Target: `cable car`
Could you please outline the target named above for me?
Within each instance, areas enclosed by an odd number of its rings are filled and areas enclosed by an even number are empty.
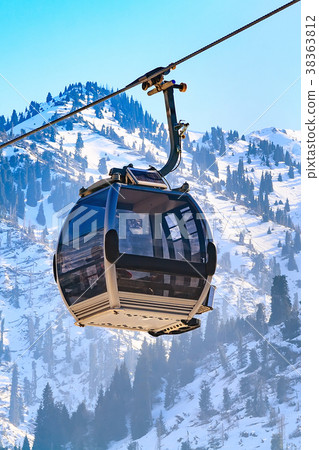
[[[110,178],[99,181],[88,188],[80,190],[80,198],[69,214],[61,230],[54,262],[54,274],[62,297],[69,311],[73,316],[78,326],[93,326],[149,332],[153,337],[165,334],[178,334],[200,327],[200,320],[194,316],[212,309],[215,287],[210,285],[216,266],[216,251],[207,222],[201,209],[188,192],[187,182],[180,189],[170,189],[164,177],[175,167],[180,155],[180,143],[187,125],[177,121],[173,93],[173,89],[185,90],[185,85],[177,85],[173,82],[163,82],[163,76],[153,81],[156,92],[164,91],[171,143],[171,151],[167,164],[159,171],[153,168],[142,170],[129,165],[120,169],[113,168],[110,172]]]
[[[187,87],[185,83],[176,84],[174,80],[165,81],[164,77],[178,65],[215,46],[291,6],[300,0],[293,0],[280,7],[165,67],[159,67],[145,74],[126,86],[51,121],[0,144],[1,149],[46,128],[50,127],[91,107],[101,103],[139,85],[151,95],[163,91],[165,102],[171,147],[168,161],[162,169],[141,170],[131,167],[111,170],[111,177],[80,191],[81,198],[69,214],[62,229],[53,263],[54,276],[67,307],[79,326],[89,325],[147,331],[154,336],[180,333],[197,328],[201,323],[193,316],[211,309],[215,287],[210,285],[216,266],[216,248],[210,236],[208,222],[203,218],[200,208],[188,193],[187,182],[178,190],[168,190],[164,176],[174,170],[181,155],[181,142],[188,124],[177,121],[173,93],[175,88],[185,93]]]

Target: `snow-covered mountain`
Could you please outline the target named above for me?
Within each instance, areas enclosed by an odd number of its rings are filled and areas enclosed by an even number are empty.
[[[1,375],[0,382],[1,444],[12,448],[16,443],[21,444],[26,433],[32,442],[36,417],[44,387],[49,381],[56,401],[62,401],[71,412],[84,400],[88,408],[94,410],[99,386],[107,388],[117,365],[124,360],[132,377],[143,340],[154,342],[150,336],[133,332],[75,327],[61,300],[52,275],[52,257],[62,217],[77,199],[76,192],[82,185],[88,185],[102,177],[111,168],[133,163],[135,167],[162,166],[167,156],[167,130],[142,111],[137,102],[122,96],[119,100],[107,102],[104,106],[81,113],[74,119],[41,133],[17,146],[6,147],[1,156],[0,215],[0,247]],[[268,320],[271,313],[271,288],[274,275],[286,275],[293,308],[298,315],[300,299],[300,149],[300,132],[270,128],[256,131],[240,138],[237,133],[214,128],[208,132],[190,132],[185,140],[182,164],[167,180],[176,188],[188,180],[193,195],[209,219],[218,251],[218,269],[213,279],[217,288],[215,304],[223,323],[239,317],[251,325],[258,303],[263,305]],[[272,435],[280,434],[289,448],[300,448],[300,369],[299,334],[288,340],[283,339],[281,325],[269,327],[265,337],[274,354],[286,362],[266,385],[264,395],[267,400],[267,413],[258,417],[247,413],[246,397],[240,390],[240,381],[246,374],[245,369],[237,370],[238,348],[232,342],[224,346],[229,370],[213,352],[206,355],[197,365],[194,379],[180,390],[173,407],[164,409],[164,386],[152,410],[154,422],[162,410],[167,432],[159,438],[154,427],[138,441],[140,448],[178,449],[187,441],[190,447],[183,448],[270,449]],[[72,85],[58,96],[30,109],[6,126],[8,135],[27,131],[82,104],[105,92],[93,83]],[[215,414],[208,420],[199,419],[199,395],[203,381],[208,382]],[[19,417],[11,418],[12,408],[12,371],[15,364],[18,370],[17,397],[21,398]],[[276,396],[276,383],[280,377],[290,380],[286,398],[280,402]],[[235,412],[226,411],[223,405],[223,391],[226,386],[230,390]],[[247,352],[255,347],[261,353],[260,341],[248,335],[244,338]],[[127,449],[130,443],[129,437],[107,447],[114,449]],[[163,337],[168,356],[171,343],[176,337]],[[210,319],[214,311],[202,318],[202,333]],[[269,419],[270,411],[276,419]]]

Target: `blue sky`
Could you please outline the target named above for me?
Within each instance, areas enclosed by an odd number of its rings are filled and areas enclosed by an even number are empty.
[[[27,105],[26,100],[44,101],[48,92],[57,95],[68,83],[92,81],[115,88],[122,87],[153,68],[166,65],[203,46],[287,2],[275,0],[244,0],[240,2],[233,0],[176,0],[172,2],[166,0],[156,3],[138,0],[56,0],[52,2],[40,0],[13,0],[0,2],[0,38],[2,43],[0,73],[23,95],[24,99],[0,76],[0,114],[10,115],[13,109],[23,111]],[[225,129],[236,129],[242,134],[300,75],[300,3],[274,17],[181,65],[173,72],[171,78],[188,84],[188,92],[183,94],[176,93],[178,117],[188,121],[191,129],[201,131],[217,125]],[[297,81],[252,128],[257,129],[269,126],[284,128],[300,129],[300,81]],[[149,98],[139,87],[129,92],[158,120],[165,120],[164,102],[161,94]]]

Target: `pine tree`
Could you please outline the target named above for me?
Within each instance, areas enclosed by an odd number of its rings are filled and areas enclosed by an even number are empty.
[[[41,189],[41,185],[39,180],[36,180],[35,187],[35,192],[36,200],[38,201],[43,197],[42,194]]]
[[[52,125],[49,129],[48,134],[49,134],[49,138],[50,142],[56,142],[56,135],[57,133],[54,127]]]
[[[196,178],[196,180],[199,176],[199,172],[196,160],[195,161],[195,156],[193,156],[192,161],[192,176]]]
[[[51,100],[52,102],[52,96],[50,92],[49,92],[46,98],[46,102],[49,103]]]
[[[93,426],[93,433],[94,445],[98,448],[102,447],[106,447],[109,440],[108,429],[105,425],[109,418],[109,411],[107,402],[107,398],[104,394],[102,387],[99,391],[98,397],[94,413]]]
[[[189,438],[188,436],[187,440],[182,442],[181,446],[181,450],[192,450],[191,444],[190,443]]]
[[[247,351],[244,345],[243,346],[243,341],[241,333],[239,333],[237,344],[237,367],[240,369],[242,369],[247,366]]]
[[[174,338],[172,343],[168,360],[167,365],[166,383],[164,405],[165,409],[168,409],[174,405],[178,394],[179,383],[178,370],[183,359],[182,355],[183,353],[181,350],[180,341],[178,338]]]
[[[286,246],[290,246],[291,242],[291,233],[288,231],[286,231],[285,236],[285,242]]]
[[[298,229],[295,233],[294,242],[293,246],[294,250],[295,253],[299,253],[301,250],[301,239],[300,232]]]
[[[287,198],[285,203],[285,207],[284,208],[287,213],[290,212],[290,207],[288,198]]]
[[[3,360],[9,362],[11,361],[11,355],[9,345],[6,345],[4,348],[3,356]]]
[[[126,365],[125,362],[121,364],[119,371],[120,383],[119,382],[121,400],[124,405],[127,415],[129,412],[131,407],[132,389],[129,373]]]
[[[36,366],[36,362],[34,361],[32,361],[32,378],[31,383],[32,393],[32,397],[33,401],[35,401],[37,392],[37,377]]]
[[[43,450],[52,449],[56,448],[56,442],[58,437],[58,433],[56,431],[56,409],[54,403],[53,397],[52,390],[48,382],[43,392],[42,401],[37,413],[35,428],[35,436],[33,448],[32,450]]]
[[[177,382],[176,381],[177,377],[175,377],[171,374],[170,374],[166,377],[167,381],[165,392],[164,405],[165,409],[168,409],[174,405],[178,392]]]
[[[219,155],[222,156],[226,153],[226,147],[225,143],[224,134],[220,128],[219,129],[220,146],[219,153]]]
[[[290,166],[291,166],[292,161],[291,158],[289,151],[286,151],[285,156],[285,165]]]
[[[250,364],[247,369],[246,372],[249,373],[253,372],[257,369],[259,368],[259,359],[256,351],[254,348],[250,350],[249,354],[250,360]]]
[[[6,120],[4,116],[2,114],[0,117],[0,132],[5,132],[5,126]]]
[[[10,126],[14,127],[14,126],[18,124],[18,116],[15,109],[14,109],[11,116]]]
[[[19,187],[17,194],[17,215],[20,219],[24,219],[25,213],[25,198],[24,193]]]
[[[152,397],[152,400],[156,398],[159,390],[162,386],[163,380],[166,374],[167,365],[166,358],[166,351],[162,340],[156,340],[155,344],[148,346],[148,355],[150,370],[149,380]]]
[[[230,365],[227,356],[225,348],[226,347],[222,344],[221,343],[218,347],[219,355],[221,364],[226,374],[228,374],[230,370]]]
[[[20,290],[17,277],[17,274],[15,274],[15,283],[14,287],[11,291],[10,296],[10,302],[14,308],[20,308],[19,299],[21,291]]]
[[[202,138],[202,142],[204,143],[208,141],[209,141],[209,135],[207,131],[206,131],[203,137]]]
[[[103,107],[99,104],[95,106],[94,107],[95,113],[97,118],[102,119],[103,119],[102,109]]]
[[[116,441],[123,439],[127,434],[126,418],[127,410],[128,399],[123,395],[122,388],[122,374],[118,368],[116,368],[108,391],[108,406],[111,412],[110,416],[109,425],[109,439]]]
[[[47,237],[49,233],[47,227],[48,226],[45,226],[41,234],[42,242],[45,243],[46,241],[46,237]]]
[[[145,435],[150,429],[152,425],[151,402],[151,397],[149,379],[149,365],[147,357],[147,344],[144,342],[141,353],[137,362],[133,386],[133,391],[132,393],[133,397],[131,417],[130,419],[132,439],[135,440]]]
[[[23,396],[25,405],[29,406],[31,405],[33,401],[32,394],[32,389],[31,384],[28,378],[26,377],[25,376],[24,381]]]
[[[63,123],[65,123],[65,127],[66,131],[72,131],[73,129],[73,123],[71,119],[67,120]]]
[[[276,433],[272,435],[271,440],[271,450],[284,450],[283,441],[282,435],[280,433]]]
[[[228,388],[227,387],[223,389],[223,406],[225,411],[227,411],[231,409],[232,403],[229,392]]]
[[[219,311],[217,308],[210,314],[208,314],[204,338],[204,346],[208,351],[212,352],[216,350],[218,345],[219,324],[220,320],[219,315]],[[228,252],[229,258],[229,265],[230,263],[230,255]]]
[[[84,146],[84,142],[83,141],[81,132],[78,132],[77,135],[77,139],[75,147],[76,149],[76,151],[80,156],[81,150]]]
[[[300,319],[298,315],[298,311],[294,310],[296,311],[293,311],[289,319],[284,322],[285,325],[282,331],[283,338],[286,340],[294,339],[300,335],[300,331],[301,323]]]
[[[269,379],[272,375],[272,374],[269,362],[269,350],[270,348],[268,342],[264,340],[261,344],[261,369],[260,373],[264,378],[265,379]]]
[[[98,169],[101,174],[107,174],[106,158],[104,157],[103,157],[99,160]]]
[[[61,403],[55,404],[53,399],[52,390],[48,382],[45,388],[44,388],[42,400],[41,404],[38,410],[36,422],[33,450],[60,449],[62,445],[66,444],[70,438],[69,432],[70,428],[69,421],[69,415],[65,406]]]
[[[180,369],[180,374],[179,378],[180,382],[180,386],[183,387],[190,383],[194,380],[195,376],[196,363],[190,356],[182,361]]]
[[[289,384],[287,378],[283,376],[281,376],[278,381],[277,384],[277,398],[279,403],[284,403],[282,402],[286,401],[287,393]]]
[[[274,277],[272,286],[271,291],[271,315],[269,320],[269,324],[274,325],[281,323],[288,319],[290,315],[291,311],[291,304],[288,291],[288,285],[286,276],[282,275]]]
[[[257,334],[257,338],[259,339],[260,338],[266,334],[268,330],[267,327],[265,310],[265,306],[261,303],[260,302],[257,306],[256,317],[256,322],[255,326],[257,330],[261,334]]]
[[[50,191],[52,186],[51,179],[51,174],[49,165],[48,164],[44,166],[42,173],[42,191]]]
[[[36,220],[39,225],[44,226],[46,225],[46,220],[44,212],[43,203],[42,201],[39,206],[38,213],[36,217]]]
[[[294,170],[292,165],[290,165],[288,173],[288,176],[290,179],[294,179]]]
[[[59,431],[55,437],[55,445],[57,449],[63,448],[65,444],[67,444],[70,440],[71,435],[70,430],[70,419],[68,411],[66,407],[61,401],[55,404],[55,420],[56,427]]]
[[[162,436],[166,434],[167,432],[165,425],[162,411],[161,411],[159,416],[156,421],[156,425],[157,441],[157,446],[158,450],[162,449],[161,448],[161,442]]]
[[[203,342],[201,334],[201,329],[199,328],[191,332],[190,340],[189,353],[189,357],[195,362],[200,360],[204,353],[203,346]],[[182,360],[185,358],[181,358]]]
[[[265,415],[267,411],[268,405],[268,401],[266,397],[264,396],[263,391],[263,385],[262,381],[259,381],[256,386],[253,397],[252,404],[252,415],[256,417],[261,417]]]
[[[243,158],[239,158],[238,169],[237,168],[238,177],[239,179],[243,178],[244,174],[244,169]]]
[[[17,426],[20,424],[21,420],[21,400],[18,391],[18,371],[17,366],[18,365],[14,364],[13,368],[11,388],[10,398],[9,417],[10,422],[14,425]]]
[[[35,177],[34,170],[30,170],[28,176],[28,184],[26,196],[27,200],[27,205],[33,207],[37,205],[37,199],[36,186],[36,182]]]
[[[52,375],[53,371],[54,363],[53,342],[52,329],[48,323],[47,331],[44,336],[43,351],[43,359],[48,365],[48,370],[50,375]]]
[[[289,252],[288,262],[287,267],[289,271],[294,271],[295,269],[298,273],[298,267],[296,263],[292,249]]]
[[[70,439],[72,444],[72,448],[77,449],[88,448],[85,444],[88,437],[88,432],[89,424],[91,420],[90,414],[88,411],[84,402],[79,404],[79,405],[76,411],[72,415],[70,421]],[[104,421],[104,428],[110,425],[105,421],[105,417],[103,417]]]
[[[30,450],[30,446],[27,436],[25,436],[23,443],[22,450]]]
[[[201,420],[206,420],[211,416],[212,412],[211,396],[210,389],[208,382],[204,380],[201,384],[200,390],[199,405],[200,411],[199,416]]]

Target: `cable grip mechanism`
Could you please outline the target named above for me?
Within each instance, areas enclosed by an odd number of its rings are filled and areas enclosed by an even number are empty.
[[[178,124],[175,125],[175,129],[177,130],[179,135],[181,139],[185,139],[186,135],[187,127],[188,129],[189,124],[182,120],[180,120]]]
[[[159,170],[161,175],[165,176],[175,169],[181,154],[181,139],[185,138],[187,128],[189,124],[183,121],[179,121],[177,120],[174,96],[174,89],[178,89],[180,92],[184,92],[188,89],[186,83],[176,84],[175,80],[168,81],[164,80],[164,74],[156,75],[158,69],[155,70],[146,74],[149,79],[142,83],[142,89],[146,90],[153,86],[153,88],[146,93],[150,96],[157,94],[159,92],[163,92],[164,96],[170,142],[170,151],[168,160],[162,169]],[[152,79],[152,74],[153,72],[155,75]]]

